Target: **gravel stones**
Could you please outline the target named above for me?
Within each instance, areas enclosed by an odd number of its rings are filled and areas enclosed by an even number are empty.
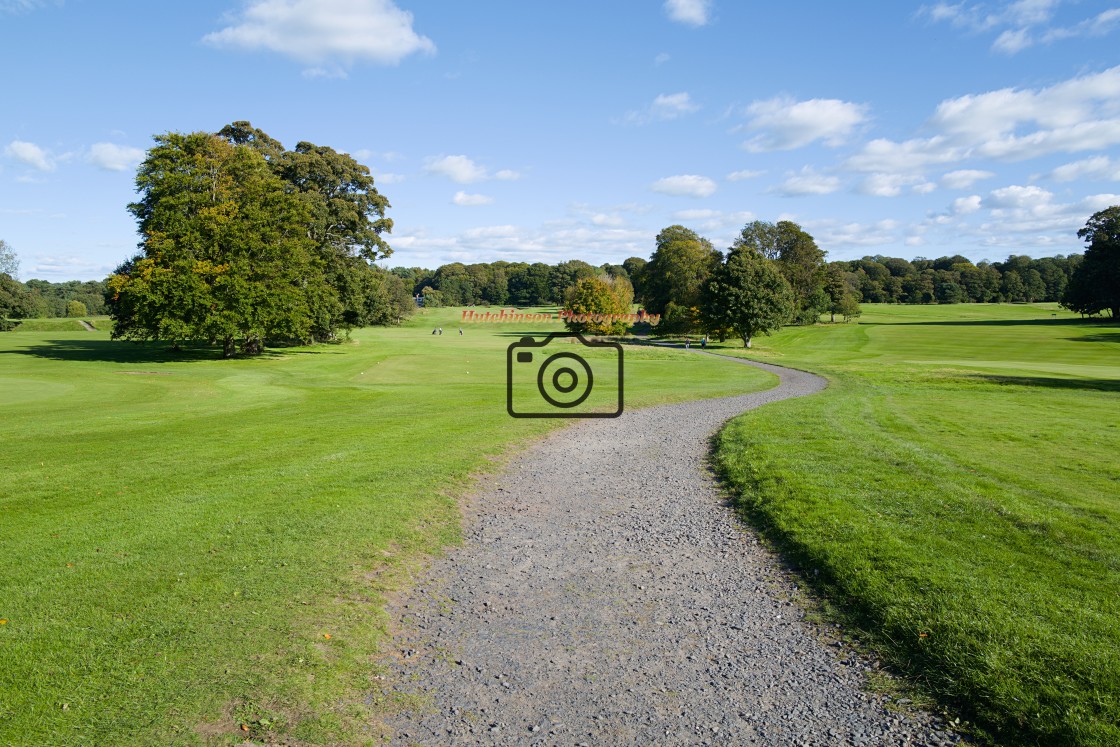
[[[472,498],[465,544],[437,560],[391,613],[399,619],[398,655],[390,660],[389,687],[423,704],[390,717],[394,745],[949,745],[961,741],[935,716],[886,708],[887,700],[861,688],[871,664],[845,647],[829,646],[792,600],[791,580],[723,501],[705,465],[711,435],[730,417],[770,402],[818,392],[827,382],[809,373],[751,363],[781,376],[781,385],[765,392],[626,412],[618,419],[583,421],[553,433],[511,461],[504,473]]]

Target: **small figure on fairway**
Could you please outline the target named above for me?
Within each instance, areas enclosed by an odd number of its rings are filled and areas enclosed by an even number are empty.
[[[460,327],[458,331],[460,336],[463,336],[463,329]]]
[[[436,335],[437,333],[437,329],[435,328],[433,328],[432,335]]]
[[[442,327],[439,327],[438,330],[438,334],[441,335],[442,335]]]
[[[684,346],[687,351],[690,347],[690,340],[686,339],[685,342]]]

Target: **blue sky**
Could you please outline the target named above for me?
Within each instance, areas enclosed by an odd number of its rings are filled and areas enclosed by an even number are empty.
[[[959,252],[975,260],[1081,251],[1076,232],[1094,211],[1120,202],[1120,5],[1072,0],[937,3],[702,0],[583,2],[368,0],[199,0],[189,3],[130,3],[88,0],[0,0],[0,60],[5,71],[0,122],[0,236],[18,252],[22,279],[100,279],[136,250],[135,224],[128,212],[136,166],[157,132],[214,130],[245,118],[291,148],[302,139],[350,153],[369,166],[392,205],[394,255],[384,264],[435,267],[446,262],[587,260],[596,264],[650,255],[659,229],[681,222],[725,249],[747,220],[796,220],[834,260],[874,254],[933,257]]]

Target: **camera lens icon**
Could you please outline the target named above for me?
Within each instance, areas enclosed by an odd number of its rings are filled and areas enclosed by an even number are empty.
[[[590,396],[594,382],[593,370],[584,358],[573,353],[561,352],[551,356],[540,366],[537,376],[537,384],[540,395],[550,404],[559,408],[570,408],[579,406]],[[576,368],[582,369],[584,383],[582,387],[580,373]],[[552,392],[559,393],[558,397],[552,396]]]
[[[591,342],[574,333],[552,333],[540,341],[527,336],[507,348],[507,411],[513,417],[539,418],[548,417],[598,418],[620,416],[623,410],[623,362],[622,347],[617,343]],[[579,342],[585,355],[570,351],[556,351],[555,346],[559,340],[572,344]]]

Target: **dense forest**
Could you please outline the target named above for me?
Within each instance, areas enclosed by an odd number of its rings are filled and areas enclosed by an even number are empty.
[[[867,303],[900,303],[1025,302],[1061,300],[1075,269],[1082,263],[1082,253],[1036,259],[1014,254],[1002,262],[980,262],[976,264],[959,255],[931,259],[919,258],[911,260],[874,255],[855,260],[831,262],[826,267],[838,269],[858,300]],[[403,279],[427,306],[499,305],[530,306],[563,303],[566,289],[583,277],[625,277],[633,284],[638,300],[646,297],[641,277],[646,260],[635,256],[619,264],[604,264],[597,267],[576,259],[557,264],[496,262],[471,264],[451,263],[435,269],[396,267],[390,271]]]

